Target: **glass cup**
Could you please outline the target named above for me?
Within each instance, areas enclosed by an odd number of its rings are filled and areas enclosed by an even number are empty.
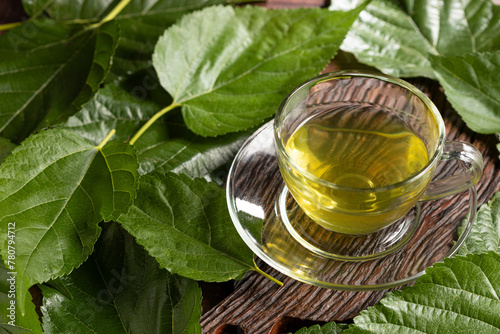
[[[444,122],[438,110],[425,94],[411,84],[397,78],[377,73],[349,71],[340,71],[318,76],[297,87],[283,101],[275,117],[274,126],[276,154],[281,174],[286,186],[296,202],[309,218],[327,230],[345,235],[368,235],[386,228],[404,217],[417,202],[437,199],[464,191],[477,183],[482,175],[483,161],[480,152],[470,144],[458,141],[446,142]],[[432,180],[439,161],[458,160],[463,168],[454,174],[438,180]]]

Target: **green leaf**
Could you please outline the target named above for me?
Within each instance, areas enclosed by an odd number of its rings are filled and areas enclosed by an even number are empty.
[[[151,55],[158,39],[163,32],[185,14],[208,6],[227,3],[227,0],[150,0],[146,2],[139,0],[131,0],[123,10],[117,16],[114,21],[118,23],[122,32],[118,49],[114,58],[112,71],[116,74],[125,76],[139,69],[143,69],[151,64]],[[43,11],[53,19],[58,21],[95,23],[102,19],[117,5],[118,1],[108,0],[79,1],[57,0],[24,0],[25,8],[30,15],[35,15]]]
[[[183,16],[179,23],[169,28],[158,41],[153,56],[153,63],[162,85],[173,97],[175,104],[181,104],[184,120],[192,131],[203,136],[214,136],[245,129],[255,126],[275,113],[281,101],[293,87],[321,71],[335,54],[347,31],[359,12],[360,8],[349,12],[331,12],[319,9],[283,10],[269,10],[259,7],[232,8],[219,6],[209,8]]]
[[[231,134],[208,139],[197,136],[188,130],[181,119],[172,113],[152,124],[148,130],[135,144],[138,151],[138,158],[140,166],[139,173],[144,174],[157,170],[162,172],[171,171],[187,174],[191,177],[203,177],[230,162],[243,142],[248,136],[249,132]],[[162,107],[154,100],[144,100],[136,98],[115,84],[108,84],[96,93],[94,97],[76,114],[68,119],[64,126],[97,145],[113,129],[117,129],[116,138],[122,140],[127,140]]]
[[[204,177],[217,169],[232,161],[245,139],[249,136],[249,132],[229,134],[215,138],[204,138],[191,134],[186,131],[180,135],[180,136],[164,142],[155,144],[140,150],[138,155],[140,164],[140,173],[145,174],[153,171],[183,173],[193,178],[200,177]]]
[[[122,75],[128,74],[132,70],[142,69],[151,65],[151,56],[158,38],[163,34],[165,30],[177,21],[184,15],[188,13],[202,8],[208,6],[227,3],[227,0],[150,0],[145,7],[144,1],[132,0],[123,10],[116,19],[119,24],[122,31],[122,35],[117,53],[114,59],[113,72]]]
[[[468,127],[477,132],[484,133],[496,133],[500,132],[500,77],[497,75],[500,70],[500,50],[492,52],[484,53],[474,53],[461,56],[445,57],[432,57],[432,65],[438,79],[443,87],[447,98],[466,123]]]
[[[500,255],[493,252],[479,254],[472,254],[465,257],[457,257],[445,259],[443,263],[438,263],[427,269],[426,274],[419,278],[414,287],[407,287],[393,293],[389,293],[376,305],[361,312],[360,316],[354,318],[354,325],[350,326],[344,333],[471,333],[496,333],[500,331],[500,274]]]
[[[498,32],[500,28],[500,7],[495,5],[489,0],[428,0],[420,1],[406,0],[407,8],[408,12],[419,29],[419,31],[440,54],[445,56],[450,55],[459,55],[471,52],[477,52],[493,50],[500,48],[500,36]]]
[[[494,50],[500,48],[500,7],[493,5],[491,0],[464,1],[460,0],[436,0],[406,1],[406,11],[402,9],[389,0],[373,0],[360,15],[349,32],[341,48],[346,51],[354,53],[361,62],[374,66],[386,73],[403,77],[418,76],[435,77],[429,60],[432,55],[450,56],[455,55],[463,55],[468,53]],[[335,1],[330,8],[336,9]]]
[[[117,24],[108,23],[93,31],[82,30],[81,26],[68,25],[47,20],[39,21],[28,21],[0,37],[0,104],[2,108],[0,115],[0,134],[16,143],[21,141],[34,131],[64,121],[67,117],[76,112],[81,103],[90,97],[109,71],[118,36]]]
[[[131,24],[135,22],[133,29],[137,34],[137,30],[147,30],[143,32],[144,36],[149,37],[158,31],[157,38],[166,28],[161,25],[170,25],[187,12],[199,9],[203,7],[218,4],[229,2],[225,0],[185,0],[181,1],[173,0],[149,0],[146,2],[139,0],[131,0],[121,11],[116,17],[120,24],[127,23]],[[115,8],[120,1],[116,0],[68,1],[70,0],[23,0],[24,8],[28,15],[32,16],[39,15],[43,12],[54,20],[63,22],[74,23],[83,21],[87,23],[100,21]]]
[[[158,267],[158,263],[146,253],[144,249],[136,244],[133,238],[115,223],[103,226],[103,234],[96,246],[96,251],[83,265],[68,276],[61,279],[74,298],[69,299],[58,291],[45,285],[40,285],[45,299],[42,307],[44,331],[48,333],[175,333],[191,334],[202,333],[199,323],[201,314],[201,290],[194,281],[171,274],[167,271]]]
[[[419,32],[412,19],[400,8],[388,0],[372,0],[359,15],[341,46],[342,50],[354,53],[361,62],[376,67],[385,73],[397,76],[419,76],[434,77],[428,55],[437,53]]]
[[[161,174],[156,173],[141,177],[137,200],[127,214],[120,217],[118,221],[159,263],[161,267],[188,278],[207,281],[222,281],[242,278],[247,271],[254,269],[253,254],[239,236],[231,221],[227,207],[224,191],[219,187],[202,179],[191,179],[186,176],[173,173]]]
[[[38,316],[35,310],[35,306],[31,301],[31,294],[26,294],[25,299],[26,311],[24,315],[22,315],[15,297],[15,284],[17,275],[12,273],[13,272],[4,266],[3,261],[0,261],[0,308],[3,312],[0,312],[0,332],[5,333],[42,333],[42,330]]]
[[[99,144],[111,130],[116,129],[116,139],[126,141],[162,107],[157,101],[143,100],[136,98],[123,89],[114,84],[107,84],[104,88],[100,89],[89,102],[85,104],[79,112],[70,118],[63,126],[68,129],[87,139],[95,145]],[[167,126],[164,121],[160,120],[152,125],[148,132],[149,138],[147,139],[142,138],[136,144],[137,149],[141,149],[145,145],[149,145],[168,139],[168,133]]]
[[[10,140],[3,138],[0,137],[0,163],[9,155],[16,146],[16,145],[11,142],[10,141]]]
[[[471,253],[482,253],[490,251],[494,251],[500,254],[500,192],[496,192],[492,197],[489,202],[481,206],[477,213],[476,219],[472,227],[469,235],[464,244],[460,248],[458,254],[461,255],[465,255]],[[464,220],[464,224],[468,222],[468,220]]]
[[[98,224],[101,220],[110,220],[115,219],[128,210],[136,196],[137,180],[137,163],[134,148],[127,144],[115,141],[96,147],[82,138],[67,130],[48,130],[30,137],[14,150],[0,166],[0,226],[15,225],[16,241],[16,259],[15,264],[18,275],[17,293],[21,309],[27,289],[32,285],[67,274],[80,265],[91,253],[100,232]],[[0,248],[2,257],[6,260],[8,253],[7,231],[2,229]]]
[[[73,297],[67,288],[65,284],[62,280],[63,279],[59,277],[48,282],[44,283],[47,286],[52,288],[56,290],[60,293],[64,295],[65,297],[69,299],[73,299]]]
[[[113,6],[118,2],[115,0],[103,0],[81,1],[55,0],[23,0],[23,5],[26,12],[29,16],[35,16],[39,15],[43,12],[54,20],[61,21],[90,20],[97,21],[112,10]]]
[[[343,330],[347,328],[347,326],[342,324],[336,324],[335,322],[331,322],[329,323],[328,323],[323,326],[315,325],[307,328],[303,328],[296,332],[294,333],[297,334],[338,334],[343,332]]]
[[[98,34],[95,41],[93,60],[85,85],[73,103],[73,107],[79,110],[81,106],[85,103],[99,90],[100,86],[110,71],[112,63],[114,60],[115,51],[118,45],[118,26],[113,22],[109,22],[100,26]]]

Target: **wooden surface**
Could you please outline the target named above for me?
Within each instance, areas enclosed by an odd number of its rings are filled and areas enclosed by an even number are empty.
[[[201,321],[203,334],[273,334],[293,332],[304,326],[331,321],[348,322],[362,310],[374,304],[384,296],[388,290],[357,292],[328,290],[301,283],[286,277],[259,262],[262,269],[284,282],[284,286],[280,287],[253,271],[240,281],[217,284],[200,282],[203,292],[203,313]],[[442,113],[447,127],[447,138],[451,140],[464,140],[478,147],[483,154],[485,165],[484,174],[478,186],[479,205],[487,201],[493,193],[499,189],[500,177],[496,136],[477,135],[467,129],[462,121],[446,100],[441,87],[435,81],[420,79],[410,81],[426,92]],[[18,21],[26,17],[18,0],[0,0],[0,24]],[[265,5],[270,8],[312,6],[325,6],[328,1],[318,0],[268,0]],[[333,70],[343,66],[339,62],[334,62],[328,66],[328,70]]]

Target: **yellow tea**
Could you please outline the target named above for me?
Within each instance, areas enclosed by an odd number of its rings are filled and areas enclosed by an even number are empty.
[[[330,187],[314,181],[294,171],[283,173],[285,178],[290,178],[287,183],[292,194],[298,203],[308,216],[327,229],[346,234],[365,234],[373,232],[391,224],[412,207],[427,185],[423,182],[406,184],[381,190],[380,187],[395,185],[410,178],[423,169],[428,162],[428,153],[425,145],[406,124],[402,119],[390,110],[370,105],[345,105],[332,111],[327,109],[314,112],[315,116],[304,120],[295,130],[286,143],[286,150],[291,159],[298,167],[320,179],[341,187]]]

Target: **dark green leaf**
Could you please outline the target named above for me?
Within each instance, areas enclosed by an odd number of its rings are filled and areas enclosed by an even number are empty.
[[[15,297],[15,284],[17,277],[12,271],[4,266],[3,261],[0,261],[0,309],[2,310],[0,313],[0,333],[17,333],[21,334],[36,333],[42,333],[41,325],[35,310],[35,306],[31,301],[31,295],[26,293],[25,300],[26,310],[23,316]]]
[[[500,255],[491,252],[484,254],[472,254],[465,257],[457,257],[445,259],[443,263],[437,263],[432,267],[427,269],[426,274],[419,278],[415,286],[405,288],[401,291],[389,293],[375,306],[361,312],[360,316],[354,318],[355,324],[342,333],[461,333],[500,333],[500,274]]]
[[[73,297],[67,288],[65,284],[62,280],[62,278],[56,278],[44,284],[56,290],[60,293],[64,295],[65,297],[69,299],[73,299]]]
[[[500,192],[496,192],[492,197],[489,202],[481,206],[477,213],[476,219],[473,225],[470,233],[464,244],[460,247],[458,254],[463,255],[470,253],[482,253],[490,251],[494,251],[500,254]],[[464,223],[468,223],[467,219]]]
[[[145,2],[141,0],[131,0],[121,11],[115,19],[122,25],[130,25],[124,30],[127,31],[126,38],[133,37],[128,34],[132,32],[134,37],[142,37],[149,38],[155,35],[157,37],[169,26],[186,13],[207,6],[229,2],[225,0],[149,0]],[[77,22],[94,23],[101,20],[114,9],[120,0],[103,0],[81,1],[59,0],[23,0],[24,7],[29,16],[39,15],[43,12],[56,21],[72,23]],[[140,38],[135,41],[139,42]]]
[[[232,160],[246,138],[250,134],[246,132],[225,135],[214,138],[203,138],[199,136],[186,134],[179,138],[174,138],[170,140],[147,147],[139,151],[140,172],[144,174],[154,171],[166,172],[169,171],[185,174],[193,178],[200,177],[204,177],[218,168],[228,163]]]
[[[8,139],[2,138],[0,136],[0,163],[9,155],[16,146],[15,144],[11,143]]]
[[[63,126],[85,138],[95,145],[99,144],[111,130],[116,129],[116,139],[125,141],[135,134],[140,127],[145,123],[157,112],[163,107],[155,101],[138,99],[114,84],[108,84],[103,88],[86,104],[82,108],[79,112],[69,119]],[[141,149],[144,146],[163,141],[169,137],[166,123],[160,119],[152,125],[148,130],[147,135],[150,138],[141,138],[136,144],[137,149]]]
[[[220,167],[230,162],[249,133],[236,133],[209,139],[198,136],[187,130],[181,119],[177,119],[170,113],[153,124],[147,131],[135,144],[138,151],[138,156],[140,167],[140,173],[145,174],[155,170],[164,172],[169,171],[186,174],[192,177],[203,177]],[[148,120],[161,109],[160,104],[154,100],[144,100],[136,98],[114,84],[110,84],[101,89],[77,114],[70,118],[64,127],[68,128],[97,145],[98,145],[113,128],[117,130],[116,138],[123,140],[129,139]]]
[[[93,60],[85,85],[73,103],[73,105],[77,110],[93,96],[99,89],[101,84],[107,76],[110,70],[112,62],[118,43],[118,27],[113,21],[100,26],[98,34],[95,41]]]
[[[22,0],[26,13],[30,16],[34,16],[39,15],[44,12],[53,19],[59,21],[89,20],[96,21],[103,17],[112,10],[114,5],[118,4],[118,0],[103,0],[81,1],[55,0]]]
[[[347,31],[359,12],[359,8],[349,12],[331,12],[319,9],[283,10],[268,10],[258,7],[233,8],[220,6],[209,8],[184,16],[179,23],[168,29],[157,44],[153,56],[153,63],[163,86],[173,97],[174,103],[181,104],[185,122],[192,131],[203,136],[213,136],[250,128],[258,124],[275,113],[281,101],[294,86],[320,72],[335,54]]]
[[[491,0],[464,1],[458,0],[436,0],[406,1],[406,12],[389,0],[373,0],[360,15],[349,32],[341,48],[355,54],[361,62],[374,66],[386,73],[402,77],[417,76],[435,77],[429,60],[432,55],[448,56],[500,49],[500,7],[493,5]],[[337,4],[333,1],[332,8],[336,8]]]
[[[343,330],[347,328],[347,326],[342,324],[336,324],[335,322],[331,322],[329,323],[328,323],[323,326],[315,325],[308,328],[303,328],[296,332],[294,333],[297,334],[338,334],[343,332]]]
[[[500,77],[498,74],[500,71],[500,49],[499,51],[484,53],[475,53],[461,56],[445,57],[433,57],[432,62],[433,68],[439,81],[443,87],[447,98],[466,123],[468,127],[477,132],[484,133],[496,133],[500,132]]]
[[[144,1],[132,0],[124,9],[116,19],[119,24],[122,31],[120,43],[117,53],[114,59],[113,72],[122,75],[127,74],[134,70],[145,68],[151,64],[151,55],[158,39],[165,30],[181,18],[185,14],[202,8],[206,6],[227,3],[227,0],[151,0],[145,5]]]
[[[90,97],[107,74],[118,36],[117,26],[113,23],[106,24],[96,30],[81,30],[81,26],[68,25],[47,20],[29,21],[0,37],[0,104],[2,108],[0,115],[0,135],[17,143],[36,130],[59,123],[75,112],[81,103]]]
[[[139,0],[131,0],[115,19],[122,31],[119,46],[113,62],[113,72],[119,75],[127,75],[139,69],[143,69],[151,64],[151,55],[158,38],[164,31],[186,13],[212,5],[228,3],[226,0],[150,0],[146,2]],[[105,17],[120,1],[117,0],[70,1],[66,0],[24,0],[24,4],[28,14],[35,15],[43,11],[53,19],[58,21],[96,23]]]
[[[15,223],[16,241],[16,270],[18,274],[17,291],[21,309],[27,289],[33,284],[43,282],[68,273],[78,266],[91,254],[95,242],[100,232],[98,221],[115,219],[122,213],[127,211],[135,198],[138,179],[136,158],[134,148],[127,144],[115,141],[107,143],[104,147],[95,147],[86,140],[67,130],[48,130],[30,137],[14,150],[0,166],[0,227]],[[5,259],[8,253],[7,231],[2,230],[1,239],[1,255]]]
[[[68,276],[61,279],[74,298],[70,299],[57,291],[45,285],[41,286],[44,297],[44,304],[42,308],[44,330],[48,333],[100,333],[104,334],[135,333],[166,333],[195,334],[201,332],[199,322],[201,314],[201,292],[195,281],[173,275],[158,267],[158,263],[146,253],[144,249],[136,244],[133,238],[116,224],[113,223],[103,227],[103,236],[96,245],[96,251],[83,265]]]
[[[247,271],[254,268],[253,254],[239,236],[231,221],[227,207],[224,191],[215,184],[207,182],[203,179],[191,179],[186,176],[173,173],[161,174],[155,173],[141,177],[137,199],[128,214],[122,216],[118,220],[159,263],[161,267],[166,268],[171,272],[197,280],[212,281],[222,281],[241,278]]]

